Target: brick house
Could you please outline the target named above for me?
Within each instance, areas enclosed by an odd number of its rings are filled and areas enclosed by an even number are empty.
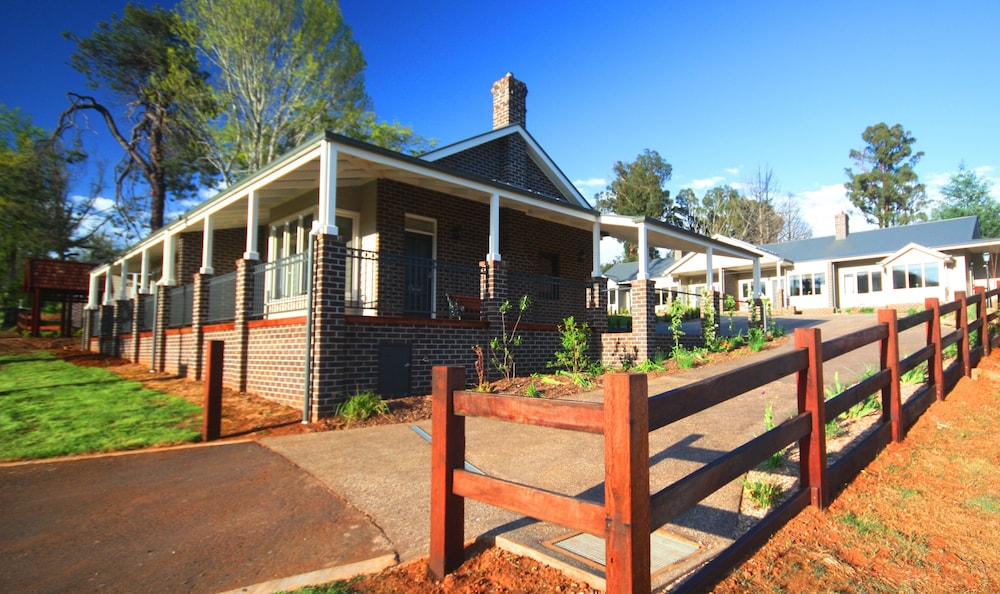
[[[470,382],[475,381],[473,346],[486,346],[500,331],[500,304],[528,295],[532,302],[522,321],[523,344],[517,356],[518,374],[542,371],[560,344],[556,324],[570,315],[595,329],[593,356],[605,357],[606,284],[600,273],[600,238],[609,235],[646,245],[747,256],[746,252],[657,221],[597,213],[526,130],[526,86],[509,74],[493,84],[493,128],[490,132],[413,157],[326,132],[297,148],[269,166],[210,199],[130,248],[121,258],[92,270],[84,345],[162,370],[201,378],[207,341],[225,342],[224,384],[307,410],[309,419],[332,415],[343,395],[370,388],[386,396],[429,392],[432,365],[465,365]],[[615,339],[650,355],[655,320]]]

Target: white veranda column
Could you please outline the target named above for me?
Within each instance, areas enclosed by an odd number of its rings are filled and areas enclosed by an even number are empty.
[[[593,267],[591,276],[595,278],[601,276],[601,251],[600,247],[601,239],[601,231],[599,222],[595,222],[593,225],[592,238]]]
[[[761,282],[761,265],[759,256],[753,259],[753,289],[752,294],[754,298],[760,298],[761,296],[760,292]]]
[[[140,274],[138,292],[141,294],[146,294],[150,293],[149,279],[150,261],[150,256],[148,250],[144,249],[142,252]]]
[[[90,276],[89,297],[87,307],[89,309],[96,309],[99,304],[100,280],[100,275],[92,272]]]
[[[112,304],[114,296],[113,295],[113,286],[112,269],[109,264],[105,277],[105,286],[104,305],[108,305]]]
[[[175,277],[176,273],[175,265],[176,261],[176,238],[173,234],[168,232],[163,242],[162,277],[159,284],[165,286],[176,286],[177,282]]]
[[[259,260],[260,258],[257,248],[258,236],[259,214],[259,192],[256,190],[251,190],[248,195],[246,244],[243,256],[243,260]]]
[[[489,243],[487,257],[487,261],[501,261],[500,246],[500,195],[495,193],[491,195],[490,202]]]
[[[213,254],[214,230],[214,223],[211,215],[206,215],[203,224],[203,243],[202,264],[199,270],[200,274],[214,274],[214,270],[212,266]]]
[[[121,263],[120,286],[118,296],[118,300],[124,300],[128,299],[128,281],[129,277],[127,260],[123,259]]]
[[[648,267],[649,253],[646,223],[644,222],[638,224],[638,267],[637,280],[649,280]]]
[[[709,246],[706,250],[706,288],[711,291],[714,284],[713,252],[713,248]]]
[[[337,194],[336,190],[337,182],[337,150],[331,142],[324,141],[320,156],[318,220],[319,224],[318,233],[332,235],[339,235],[339,230],[336,225]]]

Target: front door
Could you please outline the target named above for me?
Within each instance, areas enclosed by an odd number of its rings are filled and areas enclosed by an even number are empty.
[[[405,235],[404,308],[404,315],[419,317],[430,317],[433,311],[433,282],[434,278],[433,259],[433,236],[425,234],[407,231]]]

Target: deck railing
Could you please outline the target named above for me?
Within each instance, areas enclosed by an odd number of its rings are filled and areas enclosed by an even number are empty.
[[[208,305],[206,323],[214,323],[232,321],[235,317],[236,272],[214,276],[207,281],[208,297]]]
[[[306,253],[296,255],[270,262],[262,263],[255,266],[253,272],[253,281],[254,293],[251,317],[258,318],[270,314],[301,310],[306,307],[306,291],[308,278],[306,272]]]
[[[170,302],[168,326],[172,328],[178,327],[189,326],[192,324],[193,316],[193,285],[181,285],[170,289]]]
[[[608,593],[650,591],[650,533],[796,441],[800,451],[798,488],[791,496],[707,564],[685,578],[676,591],[706,591],[738,562],[808,505],[827,507],[835,490],[857,475],[891,439],[898,441],[935,399],[940,400],[991,348],[987,325],[998,317],[996,311],[988,312],[987,302],[1000,292],[977,289],[975,296],[940,305],[937,299],[927,299],[924,311],[898,320],[895,310],[880,310],[877,325],[823,343],[819,328],[796,328],[794,350],[648,398],[645,375],[613,374],[606,377],[603,403],[543,400],[464,391],[466,378],[464,367],[435,367],[433,374],[433,419],[430,570],[440,578],[463,563],[464,497],[605,538],[606,582]],[[464,470],[467,415],[604,435],[605,503],[601,504],[493,477],[478,475]],[[796,376],[799,414],[653,494],[649,491],[649,433],[787,376]],[[873,431],[828,464],[824,424],[872,395],[880,393],[884,410]],[[871,377],[826,401],[823,380],[823,362],[873,343],[881,345],[878,371]],[[927,360],[929,370],[924,384],[903,403],[900,394],[900,376]],[[922,324],[926,330],[926,347],[900,360],[899,333]],[[943,365],[944,348],[957,343],[957,355],[946,369]],[[954,314],[954,331],[942,334],[942,315]],[[969,309],[976,311],[970,323]]]

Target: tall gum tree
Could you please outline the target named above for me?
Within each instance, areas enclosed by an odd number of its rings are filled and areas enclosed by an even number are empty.
[[[907,224],[922,219],[927,202],[924,184],[920,183],[914,168],[924,153],[914,152],[912,146],[917,140],[899,124],[890,127],[883,122],[867,127],[862,136],[866,146],[860,150],[850,150],[850,157],[860,171],[856,172],[851,168],[844,169],[850,180],[844,184],[850,201],[865,217],[868,222],[877,224],[881,228]]]
[[[365,60],[335,0],[184,0],[179,9],[190,25],[191,43],[197,46],[211,73],[214,91],[222,111],[211,120],[206,152],[227,185],[265,166],[282,154],[326,128],[398,150],[407,148],[413,137],[409,128],[375,121],[364,85]]]
[[[87,87],[105,93],[111,104],[96,96],[69,93],[70,107],[61,115],[58,135],[75,126],[77,115],[88,110],[99,114],[112,136],[126,153],[115,171],[116,196],[123,223],[134,235],[141,236],[144,225],[153,230],[163,227],[168,195],[178,198],[192,194],[200,177],[209,174],[204,161],[198,157],[196,140],[201,133],[187,113],[198,105],[204,113],[210,111],[210,96],[194,50],[184,39],[184,24],[176,13],[157,7],[150,9],[128,3],[121,17],[113,14],[110,21],[101,23],[89,37],[83,38],[71,33],[64,34],[77,45],[70,61],[71,66],[87,77]],[[131,204],[129,198],[134,195],[125,186],[137,178],[148,188],[149,206]],[[113,115],[118,105],[124,105],[128,128]]]

